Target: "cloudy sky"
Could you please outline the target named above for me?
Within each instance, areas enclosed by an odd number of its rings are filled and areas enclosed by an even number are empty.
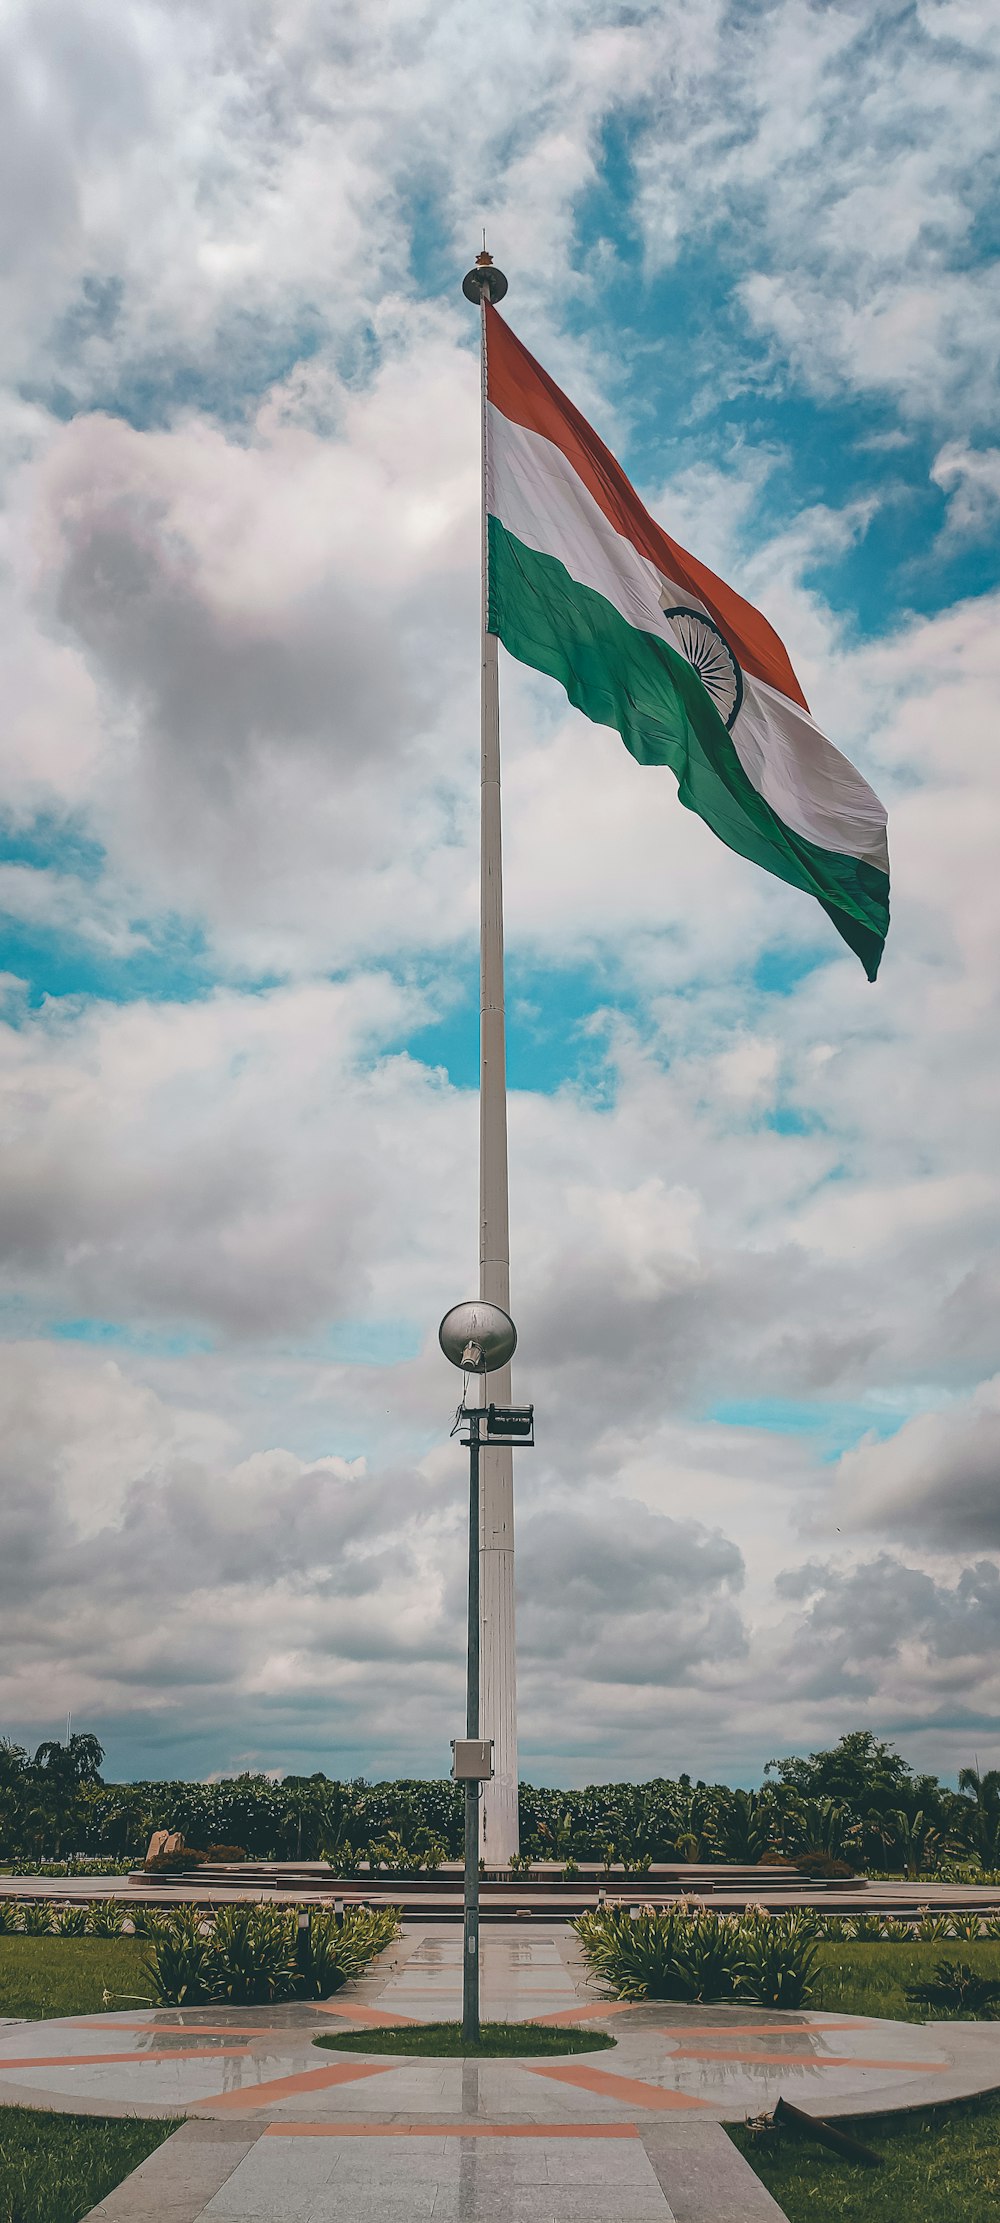
[[[552,684],[503,659],[515,1390],[538,1405],[540,1447],[517,1464],[522,1773],[564,1783],[682,1769],[752,1782],[768,1758],[867,1725],[940,1770],[1000,1763],[1000,1430],[996,1002],[1000,903],[998,778],[996,133],[1000,30],[987,0],[698,0],[368,0],[8,0],[0,30],[2,833],[2,1478],[0,1714],[28,1742],[74,1726],[96,1729],[120,1775],[322,1767],[335,1774],[443,1773],[461,1709],[462,1455],[447,1439],[457,1383],[436,1351],[436,1322],[476,1278],[478,387],[476,320],[459,289],[484,225],[510,281],[509,321],[605,435],[663,525],[762,606],[785,638],[815,713],[889,804],[895,923],[875,988],[813,903],[728,853],[606,729],[585,725]]]

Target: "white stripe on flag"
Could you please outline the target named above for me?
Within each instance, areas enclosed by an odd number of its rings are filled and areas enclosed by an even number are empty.
[[[629,624],[678,648],[680,644],[663,611],[663,599],[694,610],[704,607],[690,591],[665,578],[610,522],[561,449],[547,438],[509,420],[491,403],[488,412],[487,508],[515,538],[536,552],[559,559],[574,580],[604,597]],[[732,729],[732,742],[749,781],[789,829],[825,850],[858,858],[888,871],[884,808],[856,768],[829,742],[804,709],[745,671],[743,701]]]

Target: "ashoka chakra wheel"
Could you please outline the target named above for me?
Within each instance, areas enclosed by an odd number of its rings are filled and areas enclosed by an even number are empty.
[[[743,680],[740,668],[724,636],[713,620],[704,613],[687,607],[664,608],[664,615],[670,624],[679,650],[696,671],[725,725],[731,730],[743,701]]]

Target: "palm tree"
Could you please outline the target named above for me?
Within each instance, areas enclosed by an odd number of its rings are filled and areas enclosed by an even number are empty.
[[[1000,1867],[1000,1770],[990,1770],[981,1775],[976,1767],[965,1767],[959,1773],[959,1789],[975,1802],[959,1824],[961,1834],[983,1869],[992,1870]]]
[[[796,1853],[822,1853],[833,1859],[845,1860],[860,1834],[860,1826],[848,1806],[837,1800],[804,1798],[789,1808],[786,1826],[795,1840],[794,1849]]]
[[[724,1860],[747,1864],[757,1864],[771,1845],[774,1832],[775,1818],[774,1802],[770,1794],[738,1789],[719,1808],[713,1832],[713,1848]]]
[[[703,1789],[685,1787],[676,1801],[673,1812],[671,1833],[676,1857],[687,1864],[706,1860],[710,1851],[710,1838],[714,1828],[716,1812],[713,1802]]]
[[[892,1831],[892,1841],[901,1854],[908,1878],[915,1879],[929,1862],[932,1853],[939,1840],[940,1833],[922,1809],[912,1816],[900,1808],[886,1817]]]

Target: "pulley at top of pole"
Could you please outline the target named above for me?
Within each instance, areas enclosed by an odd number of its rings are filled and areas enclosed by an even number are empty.
[[[494,264],[492,256],[485,248],[477,254],[475,266],[464,277],[462,285],[463,295],[478,307],[484,297],[494,305],[504,298],[508,289],[508,281],[502,271]]]

